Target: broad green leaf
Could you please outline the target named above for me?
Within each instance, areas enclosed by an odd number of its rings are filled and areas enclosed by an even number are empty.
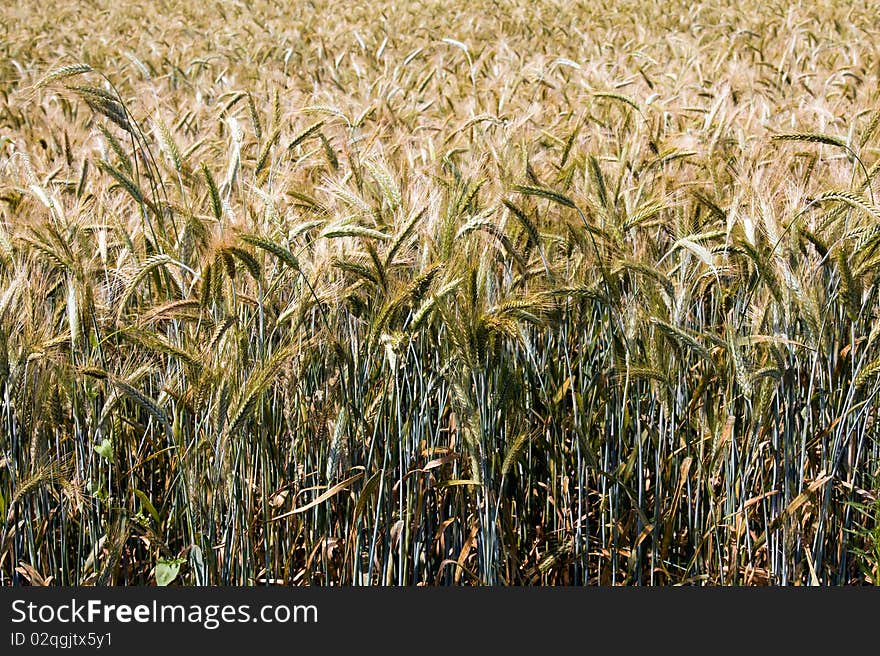
[[[156,584],[161,587],[167,586],[175,580],[179,574],[180,568],[185,559],[176,558],[178,559],[162,559],[158,561],[155,572]]]
[[[108,461],[112,462],[113,456],[113,448],[112,444],[110,440],[104,437],[100,445],[96,445],[94,448],[97,454]]]

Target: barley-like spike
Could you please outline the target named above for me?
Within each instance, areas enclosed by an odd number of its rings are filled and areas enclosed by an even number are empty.
[[[158,354],[163,354],[180,361],[196,369],[201,368],[201,362],[197,356],[172,343],[165,337],[157,333],[144,331],[132,328],[127,328],[119,332],[121,336],[130,341]]]
[[[770,260],[758,251],[759,250],[745,239],[740,239],[736,241],[736,246],[742,250],[752,261],[755,265],[759,276],[764,280],[776,301],[781,303],[782,295],[778,279],[773,269],[769,264]]]
[[[673,341],[673,342],[691,349],[709,362],[714,366],[714,362],[707,348],[697,340],[696,336],[677,326],[670,324],[655,317],[651,317],[650,322],[660,328],[663,333]]]
[[[336,107],[324,105],[314,105],[312,106],[305,107],[301,110],[305,113],[314,114],[322,114],[337,117],[343,119],[348,127],[352,127],[352,123],[344,112],[340,109]]]
[[[213,287],[212,279],[213,273],[213,268],[210,263],[203,268],[202,272],[199,303],[201,308],[208,308],[211,303]]]
[[[41,463],[20,478],[15,486],[10,505],[13,505],[30,493],[50,484],[63,484],[73,476],[73,460],[68,456]]]
[[[365,165],[367,169],[378,184],[382,191],[383,196],[393,212],[396,212],[401,203],[401,193],[398,186],[389,172],[383,166],[371,161],[367,161]]]
[[[128,194],[132,196],[137,203],[147,205],[152,207],[152,204],[147,201],[137,184],[126,174],[115,167],[105,160],[99,160],[98,165],[102,170],[111,175]]]
[[[411,217],[402,228],[394,239],[386,254],[385,261],[385,267],[392,265],[397,254],[412,233],[416,225],[424,216],[427,211],[428,207],[424,207],[419,211],[413,213]]]
[[[104,116],[109,119],[119,127],[130,134],[135,134],[124,108],[119,102],[108,100],[100,96],[90,95],[82,93],[81,96],[88,106],[96,113]]]
[[[219,345],[220,341],[225,333],[236,323],[236,318],[233,316],[229,316],[217,325],[205,348],[205,352],[208,354],[214,354]]]
[[[524,211],[511,202],[506,199],[502,201],[504,205],[518,221],[523,228],[528,238],[530,244],[536,246],[540,245],[541,241],[540,234],[535,224]]]
[[[639,366],[631,365],[627,368],[622,365],[618,365],[616,375],[617,381],[623,383],[628,377],[630,381],[641,380],[652,380],[659,383],[669,390],[673,387],[668,374],[657,368],[649,366]]]
[[[255,280],[259,280],[261,277],[261,266],[251,253],[241,248],[234,246],[229,246],[227,250],[242,263],[249,273]]]
[[[251,93],[247,92],[246,96],[249,113],[250,118],[254,132],[258,142],[262,140],[262,125]]]
[[[126,173],[130,176],[133,174],[133,166],[129,155],[115,136],[103,125],[98,124],[98,129],[107,141],[113,151],[119,159]]]
[[[501,475],[502,479],[506,478],[512,468],[519,459],[529,444],[533,436],[529,431],[521,434],[512,442],[505,455],[501,469]]]
[[[848,148],[845,140],[836,136],[818,133],[788,133],[784,134],[776,134],[771,137],[771,141],[791,141],[798,142],[819,143],[844,148]]]
[[[552,190],[541,187],[526,186],[520,185],[515,185],[512,190],[522,194],[540,197],[573,209],[576,208],[576,204],[568,197]]]
[[[211,201],[212,209],[214,216],[217,220],[222,219],[223,209],[220,194],[214,179],[204,161],[202,164],[202,170],[209,190],[209,194]]]
[[[675,288],[671,280],[664,274],[656,268],[642,262],[621,260],[618,264],[621,268],[640,274],[653,280],[662,286],[665,292],[672,298],[675,293]]]
[[[857,321],[860,312],[861,302],[861,291],[860,286],[854,278],[849,264],[847,255],[842,249],[838,249],[836,253],[836,259],[840,276],[840,297],[843,301],[846,312],[851,321]]]
[[[578,121],[578,123],[569,135],[569,136],[566,140],[560,159],[559,165],[560,169],[564,168],[567,162],[576,139],[583,125],[582,121]]]
[[[726,222],[727,220],[727,213],[706,195],[698,191],[693,191],[692,194],[700,203],[710,210],[710,211],[719,221]]]
[[[610,206],[605,180],[597,159],[591,154],[588,159],[589,168],[592,181],[601,206],[607,211],[614,209]]]
[[[289,190],[285,193],[300,202],[301,206],[306,208],[312,212],[318,214],[328,214],[329,212],[327,208],[318,201],[309,195],[297,190]]]
[[[76,190],[76,198],[81,200],[84,194],[89,171],[89,161],[88,157],[83,157],[79,181]]]
[[[312,136],[322,128],[324,124],[324,121],[318,121],[307,128],[294,137],[287,147],[289,151],[307,140],[308,138]]]
[[[457,278],[443,286],[425,300],[416,312],[414,312],[410,325],[412,330],[418,330],[436,307],[437,303],[456,290],[462,279]]]
[[[879,374],[880,376],[880,357],[863,366],[855,378],[853,382],[854,387],[859,388],[863,387],[868,383],[876,379]]]
[[[357,237],[375,239],[382,241],[386,241],[391,239],[389,235],[377,230],[354,224],[348,224],[340,225],[336,224],[327,227],[321,234],[321,236],[328,239],[350,237]]]
[[[880,123],[880,107],[873,112],[869,121],[862,133],[862,134],[859,140],[859,147],[864,148],[874,135]]]
[[[197,310],[199,306],[199,301],[195,299],[185,299],[173,300],[162,304],[156,307],[139,317],[138,321],[140,325],[144,325],[153,321],[175,318],[184,314],[184,310]]]
[[[665,211],[670,209],[667,204],[656,202],[658,203],[648,203],[640,207],[630,216],[623,222],[622,229],[625,232],[631,229],[639,226]]]
[[[336,172],[339,168],[339,161],[335,151],[323,132],[319,132],[319,136],[324,150],[325,156],[332,170]]]
[[[90,65],[83,63],[63,66],[48,73],[35,84],[34,88],[39,89],[55,81],[91,72],[93,69]]]
[[[615,100],[629,106],[641,115],[642,111],[639,105],[632,99],[624,95],[612,92],[597,92],[592,94],[594,98],[602,99]]]
[[[21,236],[20,240],[34,248],[47,257],[61,269],[66,271],[72,269],[73,263],[64,253],[53,247],[44,243],[37,239],[26,236]]]
[[[257,247],[270,253],[294,270],[300,271],[300,264],[296,257],[286,248],[270,240],[251,234],[243,234],[241,237],[242,241],[251,245]]]
[[[387,290],[388,286],[388,279],[385,268],[372,241],[367,241],[364,245],[371,260],[375,271],[378,282],[383,290]]]
[[[118,301],[117,320],[120,319],[128,300],[134,293],[142,281],[153,271],[168,264],[173,261],[171,257],[166,254],[158,254],[150,257],[141,264],[130,280]]]
[[[350,259],[334,258],[332,261],[332,266],[348,273],[354,274],[356,276],[362,278],[375,285],[380,286],[380,281],[375,272],[360,262]]]
[[[817,198],[817,202],[834,201],[841,202],[856,209],[860,210],[875,220],[880,222],[880,208],[879,208],[857,193],[846,191],[830,191],[822,194]]]
[[[344,203],[352,209],[365,216],[370,216],[374,213],[370,205],[357,195],[353,193],[340,184],[334,184],[324,188],[328,191],[338,200]]]
[[[263,393],[272,383],[287,359],[291,356],[291,349],[283,348],[276,351],[256,369],[251,374],[240,393],[233,413],[230,419],[227,434],[234,433],[241,425],[245,421],[247,413],[259,395]]]
[[[750,398],[753,390],[751,378],[745,364],[744,360],[740,351],[740,347],[734,343],[731,332],[728,338],[728,351],[731,357],[734,367],[734,374],[738,385],[746,398]]]
[[[264,144],[258,157],[257,160],[254,171],[255,176],[260,174],[268,162],[272,147],[280,135],[280,131],[276,128],[271,134]]]
[[[214,262],[216,270],[225,269],[227,276],[230,280],[234,280],[236,276],[236,270],[235,257],[227,246],[218,250],[216,253]]]
[[[108,379],[112,384],[146,411],[150,415],[162,424],[169,433],[171,430],[170,424],[165,413],[158,405],[155,400],[145,394],[135,387],[124,380],[110,375]]]
[[[828,252],[828,246],[826,242],[819,237],[812,231],[802,225],[798,225],[798,232],[810,242],[816,249],[820,256],[824,258]]]
[[[154,124],[156,128],[156,135],[162,149],[165,153],[178,173],[182,172],[182,165],[183,159],[179,149],[166,125],[161,120],[156,119]]]

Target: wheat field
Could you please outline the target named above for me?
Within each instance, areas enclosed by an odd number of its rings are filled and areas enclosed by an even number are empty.
[[[848,585],[880,582],[880,438],[878,434],[880,219],[880,45],[877,4],[701,1],[507,2],[375,1],[345,8],[328,1],[123,2],[59,0],[50,14],[35,0],[9,0],[0,11],[0,585]]]

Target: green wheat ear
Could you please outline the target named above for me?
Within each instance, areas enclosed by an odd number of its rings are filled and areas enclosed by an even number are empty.
[[[568,197],[555,191],[543,187],[539,187],[518,185],[514,185],[511,190],[522,194],[543,198],[570,208],[577,208],[576,204]]]
[[[501,468],[501,478],[506,478],[510,471],[519,459],[534,436],[530,433],[523,433],[516,438],[511,444],[506,453]]]
[[[211,206],[215,219],[221,220],[223,213],[223,207],[218,188],[214,179],[206,163],[203,162],[201,166],[202,170],[208,189],[211,202]]]
[[[880,358],[877,358],[864,366],[854,380],[853,384],[856,388],[860,388],[876,379],[879,374],[880,376]]]
[[[300,271],[300,266],[299,261],[288,249],[268,239],[256,235],[248,234],[244,234],[239,238],[246,243],[261,249],[273,255],[285,264],[295,270]]]

